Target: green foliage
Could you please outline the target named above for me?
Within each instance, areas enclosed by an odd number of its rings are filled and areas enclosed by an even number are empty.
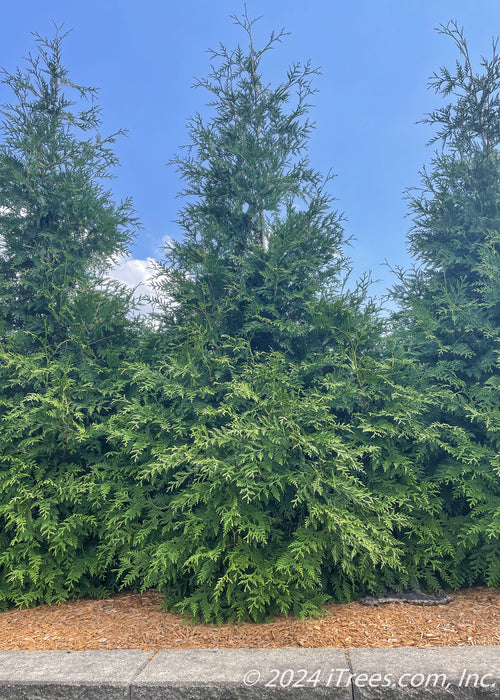
[[[418,418],[424,397],[393,382],[394,362],[382,360],[382,324],[363,284],[348,293],[339,278],[345,270],[341,221],[324,190],[325,181],[309,167],[303,152],[310,129],[305,101],[312,91],[309,66],[291,68],[286,82],[272,89],[259,74],[261,59],[282,35],[273,36],[261,52],[254,47],[251,21],[246,17],[239,23],[248,35],[249,48],[214,52],[210,79],[198,83],[212,92],[214,116],[208,124],[198,117],[191,122],[189,156],[174,159],[188,185],[188,203],[180,215],[186,238],[171,245],[156,282],[167,298],[158,320],[164,359],[156,365],[137,365],[130,397],[109,424],[114,463],[129,486],[113,499],[106,520],[111,524],[106,546],[119,563],[119,577],[125,586],[156,587],[165,592],[168,608],[207,620],[264,620],[278,612],[318,613],[324,600],[348,600],[360,593],[422,581],[439,586],[426,550],[429,539],[446,554],[446,535],[428,524],[440,505],[432,486],[422,480],[419,449],[412,454],[407,443],[431,444],[435,437]],[[290,108],[291,92],[298,91],[298,105]]]
[[[2,250],[0,257],[0,337],[19,329],[25,330],[36,346],[45,338],[51,344],[63,341],[68,327],[74,291],[90,271],[108,267],[110,255],[125,253],[134,226],[129,201],[115,207],[109,191],[103,188],[102,181],[117,162],[111,148],[119,132],[105,139],[99,135],[100,118],[95,89],[73,84],[61,60],[61,46],[64,36],[58,32],[53,40],[47,40],[37,36],[38,56],[29,58],[26,72],[4,73],[4,82],[11,88],[15,101],[3,107],[3,142],[0,148],[0,231]]]
[[[105,365],[94,358],[68,355],[63,359],[50,359],[42,352],[27,356],[3,350],[0,354],[0,373],[3,389],[0,395],[1,432],[0,437],[0,603],[9,602],[22,606],[43,602],[59,602],[69,596],[100,595],[113,588],[112,577],[99,561],[96,550],[100,526],[99,510],[92,502],[94,471],[102,460],[105,447],[95,435],[97,426],[102,426],[117,391],[116,379]]]
[[[411,578],[402,564],[412,546],[417,512],[432,514],[440,508],[431,486],[422,481],[416,458],[405,447],[409,440],[429,441],[419,417],[418,393],[398,387],[389,379],[391,368],[368,359],[357,364],[337,354],[327,358],[317,355],[301,363],[289,361],[282,352],[254,353],[248,341],[226,337],[213,350],[207,350],[207,333],[194,331],[171,363],[157,368],[137,367],[137,391],[110,423],[110,440],[117,453],[116,469],[121,469],[122,483],[133,474],[139,487],[131,487],[112,498],[106,520],[111,528],[107,542],[120,562],[119,575],[126,586],[161,589],[168,609],[206,620],[264,620],[279,612],[303,615],[318,614],[325,600],[349,600],[364,592],[383,589],[387,584],[404,586]]]
[[[439,128],[433,142],[440,142],[442,147],[432,160],[432,169],[422,174],[423,190],[410,194],[410,205],[415,217],[415,226],[409,237],[411,249],[422,265],[420,269],[402,277],[396,295],[402,305],[396,319],[402,332],[400,339],[403,352],[417,360],[419,386],[426,391],[432,386],[435,398],[426,418],[438,432],[438,448],[429,459],[428,476],[441,489],[445,527],[454,532],[457,569],[460,584],[483,582],[498,586],[500,579],[500,532],[499,528],[500,488],[498,457],[500,445],[499,421],[500,397],[499,391],[500,311],[499,279],[500,181],[500,59],[494,42],[492,57],[481,61],[482,71],[477,75],[473,70],[466,41],[456,24],[451,23],[440,31],[454,40],[461,56],[454,73],[444,69],[431,80],[431,86],[440,94],[453,100],[429,115],[425,121]]]
[[[208,621],[266,620],[278,613],[317,615],[326,601],[344,601],[390,588],[454,588],[468,583],[499,584],[500,461],[499,228],[500,61],[495,51],[480,75],[473,74],[465,38],[453,23],[442,30],[454,39],[462,56],[454,74],[444,69],[430,84],[454,101],[429,115],[443,146],[410,202],[416,220],[409,242],[422,267],[402,277],[394,293],[401,305],[388,325],[369,296],[367,278],[348,290],[342,217],[334,210],[325,179],[310,167],[305,152],[312,127],[307,118],[314,69],[296,64],[276,88],[264,83],[261,62],[284,34],[272,35],[262,50],[254,47],[252,20],[235,19],[247,35],[248,48],[213,52],[210,78],[198,82],[213,97],[211,120],[192,119],[189,151],[173,161],[187,185],[180,221],[186,237],[171,245],[156,277],[160,311],[150,324],[130,321],[131,294],[103,277],[110,257],[125,250],[135,224],[129,202],[116,206],[102,182],[116,162],[111,147],[117,134],[104,139],[98,135],[99,115],[93,90],[73,84],[61,62],[61,35],[50,41],[38,37],[39,57],[29,59],[27,72],[5,75],[17,101],[5,107],[0,167],[0,606],[33,604],[130,588],[161,590],[168,609]]]
[[[247,338],[255,350],[278,350],[304,357],[310,348],[310,334],[315,333],[313,317],[316,298],[336,287],[343,266],[341,217],[330,208],[331,198],[325,190],[328,181],[310,167],[305,150],[312,126],[307,118],[307,99],[314,93],[310,80],[317,71],[297,63],[289,70],[285,81],[275,87],[266,84],[261,72],[261,65],[267,54],[283,38],[283,32],[272,36],[261,50],[254,48],[252,32],[253,22],[246,17],[234,20],[246,33],[249,44],[248,51],[238,46],[233,52],[222,46],[211,54],[211,74],[196,84],[210,93],[213,116],[206,122],[197,114],[190,122],[189,135],[191,139],[186,155],[177,156],[173,162],[188,185],[183,193],[189,199],[178,220],[185,231],[184,240],[170,244],[157,284],[169,299],[160,322],[173,339],[184,324],[196,323],[208,327],[215,342],[223,335]]]
[[[120,394],[119,366],[139,335],[126,317],[131,308],[129,292],[102,277],[111,255],[125,251],[134,223],[128,202],[116,207],[101,183],[117,160],[110,149],[114,136],[104,140],[98,135],[99,113],[93,90],[73,84],[60,60],[62,37],[58,32],[53,40],[38,39],[38,55],[29,59],[26,73],[5,74],[5,81],[12,89],[16,102],[3,108],[3,141],[0,152],[0,605],[61,601],[71,595],[100,595],[116,586],[107,561],[103,565],[97,554],[100,525],[100,504],[96,502],[93,473],[105,459],[106,449],[104,426]],[[84,99],[91,99],[91,107],[81,106]],[[79,101],[75,105],[68,95],[76,94]]]

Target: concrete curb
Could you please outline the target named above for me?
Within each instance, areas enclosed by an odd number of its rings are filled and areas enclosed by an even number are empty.
[[[356,700],[382,698],[394,699],[405,698],[500,698],[500,647],[485,647],[356,649],[290,649],[162,650],[157,653],[137,650],[12,652],[0,650],[0,700],[166,700],[177,698],[194,700],[219,699],[230,700],[234,699],[261,700],[274,697],[300,698],[321,697]]]

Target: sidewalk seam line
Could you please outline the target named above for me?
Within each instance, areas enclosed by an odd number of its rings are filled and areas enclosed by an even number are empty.
[[[350,649],[344,649],[344,651],[348,664],[351,676],[350,680],[351,696],[351,700],[354,700],[355,696],[354,694],[355,692],[354,688],[353,669],[351,660],[349,652],[350,652]]]
[[[131,680],[128,685],[127,690],[127,700],[132,700],[132,690],[136,679],[153,659],[159,651],[154,649],[151,656],[147,658],[134,674]]]

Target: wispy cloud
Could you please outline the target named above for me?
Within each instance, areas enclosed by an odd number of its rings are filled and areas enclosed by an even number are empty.
[[[108,273],[108,277],[124,284],[129,287],[134,289],[134,297],[139,300],[138,310],[141,315],[145,315],[152,311],[152,307],[150,303],[139,297],[150,296],[154,296],[155,294],[152,284],[155,260],[152,257],[145,260],[132,258],[122,258],[114,262]]]

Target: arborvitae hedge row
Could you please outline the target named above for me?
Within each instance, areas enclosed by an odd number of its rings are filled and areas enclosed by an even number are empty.
[[[173,159],[187,184],[188,203],[179,216],[186,237],[170,247],[156,279],[161,298],[153,326],[130,321],[130,300],[120,287],[102,287],[107,257],[126,247],[134,221],[128,203],[116,207],[100,179],[115,162],[108,140],[97,136],[97,110],[74,111],[65,91],[72,87],[61,61],[61,38],[39,42],[41,63],[32,62],[27,74],[6,77],[23,109],[7,108],[0,158],[0,508],[0,605],[29,605],[86,595],[106,595],[121,588],[159,588],[169,609],[207,620],[265,620],[277,613],[318,614],[326,600],[344,601],[389,588],[438,590],[473,583],[499,584],[499,547],[498,256],[498,58],[484,64],[485,76],[447,74],[438,88],[466,91],[456,110],[433,114],[434,123],[455,114],[457,129],[445,134],[452,152],[438,155],[425,181],[429,193],[411,201],[417,220],[411,243],[426,267],[396,290],[403,305],[389,322],[382,318],[362,282],[349,292],[342,280],[347,271],[341,215],[333,210],[326,180],[311,168],[305,155],[310,128],[307,116],[313,69],[294,65],[282,85],[272,88],[262,79],[261,64],[281,34],[256,50],[249,19],[237,20],[246,33],[250,48],[214,52],[209,80],[199,82],[214,97],[212,118],[195,117],[190,126],[190,156]],[[488,120],[480,120],[469,97],[482,88]],[[464,53],[464,38],[452,27],[448,29]],[[488,124],[487,133],[469,125]]]

